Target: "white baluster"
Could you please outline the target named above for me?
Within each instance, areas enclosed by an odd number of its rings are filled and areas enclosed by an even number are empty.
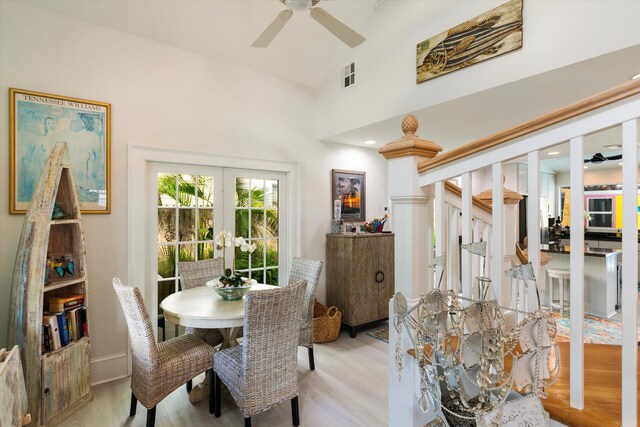
[[[472,243],[472,196],[471,173],[467,172],[462,175],[462,199],[461,203],[462,209],[462,244]],[[462,284],[462,295],[466,297],[471,297],[472,277],[471,253],[462,249],[461,259],[462,271],[461,286]]]
[[[571,249],[570,256],[570,406],[580,410],[584,409],[584,347],[583,343],[584,335],[584,255],[583,251],[584,245],[584,210],[583,206],[584,194],[584,183],[583,136],[570,139],[570,216],[571,220],[570,229],[570,245]]]
[[[504,250],[503,238],[504,226],[503,221],[504,217],[503,200],[504,202],[503,191],[503,170],[502,163],[495,163],[492,167],[492,248],[491,252],[492,272],[492,283],[497,297],[501,304],[506,305],[508,302],[508,294],[505,288],[503,268]]]
[[[636,285],[638,274],[638,266],[636,256],[638,249],[637,232],[638,234],[637,213],[638,164],[639,122],[637,118],[622,124],[623,160],[622,174],[623,186],[622,263],[623,267],[622,278],[622,300],[624,304],[622,312],[622,421],[623,427],[637,426],[637,352],[637,290]]]
[[[532,264],[535,276],[537,280],[541,280],[540,249],[540,237],[541,233],[540,224],[540,158],[538,150],[528,153],[528,186],[527,215],[528,259]],[[534,286],[529,286],[529,291],[527,297],[527,308],[531,311],[537,309],[537,300],[536,291]]]
[[[447,257],[447,281],[448,289],[453,289],[456,293],[460,293],[461,289],[459,276],[460,270],[460,257],[458,235],[459,237],[460,211],[452,206],[449,206],[448,240]]]
[[[444,181],[438,181],[435,185],[435,217],[436,239],[436,249],[435,247],[436,256],[441,256],[446,253],[447,237],[447,206],[445,203],[445,186]],[[438,287],[438,281],[445,267],[435,269],[435,278],[434,287]],[[447,289],[447,284],[446,277],[443,276],[442,283],[440,283],[440,289]],[[447,263],[450,263],[447,258]]]

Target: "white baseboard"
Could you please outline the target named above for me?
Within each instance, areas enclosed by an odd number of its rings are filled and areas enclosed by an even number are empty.
[[[567,427],[564,424],[560,423],[559,422],[552,419],[549,419],[549,427]]]
[[[91,359],[91,382],[92,386],[108,382],[128,376],[128,358],[126,352],[117,354]]]

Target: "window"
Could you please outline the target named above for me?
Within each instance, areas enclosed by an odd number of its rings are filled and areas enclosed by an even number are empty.
[[[278,285],[279,267],[279,216],[279,180],[243,177],[235,177],[235,235],[244,238],[257,245],[256,251],[251,254],[242,251],[236,247],[236,270],[261,283]]]
[[[613,227],[613,202],[611,197],[607,197],[605,198],[589,198],[587,201],[587,211],[591,219],[588,220],[588,227]]]

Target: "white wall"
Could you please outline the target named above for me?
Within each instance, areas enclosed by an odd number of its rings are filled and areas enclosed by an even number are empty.
[[[369,26],[363,32],[368,40],[343,58],[342,66],[355,60],[357,77],[355,86],[345,90],[339,89],[339,69],[327,76],[318,93],[319,110],[318,135],[320,139],[328,139],[333,135],[518,80],[640,43],[640,28],[637,24],[637,18],[640,14],[640,1],[627,1],[525,0],[523,10],[523,48],[496,58],[420,84],[416,84],[416,44],[506,2],[503,0],[404,0],[386,2],[373,13]]]
[[[584,184],[587,185],[612,184],[622,184],[622,167],[615,167],[617,168],[595,169],[588,169],[584,170]],[[561,172],[556,175],[556,187],[569,187],[570,179],[570,174],[568,170],[564,172]]]
[[[315,138],[316,96],[312,89],[244,68],[212,60],[171,47],[88,24],[14,2],[1,1],[0,9],[0,154],[0,237],[0,348],[6,344],[11,279],[23,216],[8,216],[9,137],[8,88],[13,87],[112,103],[112,215],[84,215],[89,291],[90,333],[92,337],[92,359],[108,362],[126,353],[126,326],[111,285],[112,276],[127,278],[127,148],[130,143],[233,154],[258,158],[298,162],[301,214],[301,256],[325,260],[325,238],[331,214],[330,191],[330,170],[334,168],[364,170],[367,174],[367,208],[369,217],[381,213],[387,199],[386,162],[375,150],[321,143]],[[115,369],[93,369],[93,381],[102,381],[121,372],[120,362]],[[325,301],[324,273],[318,289],[318,300]]]

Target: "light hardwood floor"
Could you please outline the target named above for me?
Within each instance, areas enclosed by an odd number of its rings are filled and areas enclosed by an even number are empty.
[[[314,348],[316,368],[313,372],[309,371],[306,348],[300,347],[298,354],[300,425],[307,427],[375,427],[387,425],[388,401],[387,344],[366,335],[366,330],[361,332],[352,340],[344,330],[337,341],[324,344],[316,344]],[[67,426],[145,426],[146,409],[139,404],[136,417],[128,417],[130,401],[130,378],[93,387],[94,398],[91,402],[61,424]],[[185,387],[181,387],[162,401],[157,408],[156,427],[185,426],[230,426],[239,427],[243,425],[243,419],[228,391],[222,391],[222,415],[217,419],[208,413],[208,401],[203,401],[194,405],[189,402]],[[291,408],[288,402],[252,418],[252,425],[256,427],[282,427],[291,425]]]

